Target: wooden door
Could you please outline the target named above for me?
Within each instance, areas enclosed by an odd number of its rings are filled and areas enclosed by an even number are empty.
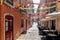
[[[9,15],[5,16],[5,40],[13,40],[13,17]]]

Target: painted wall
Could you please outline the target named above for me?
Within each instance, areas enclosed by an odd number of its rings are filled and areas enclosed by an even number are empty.
[[[17,37],[22,34],[19,33],[21,33],[20,20],[21,16],[22,18],[23,16],[24,20],[28,19],[27,16],[15,11],[15,10],[9,7],[4,4],[3,4],[1,8],[1,19],[0,17],[1,21],[0,19],[1,25],[0,24],[1,31],[0,29],[1,33],[0,31],[1,35],[0,36],[1,36],[1,40],[4,40],[5,39],[4,35],[5,37],[5,28],[4,19],[5,21],[4,16],[5,14],[12,15],[13,15],[14,20],[13,22],[14,24],[13,25],[14,31],[13,29],[14,39],[15,40],[16,38]],[[25,24],[27,23],[24,23],[24,30],[26,26]],[[29,25],[28,24],[28,26],[29,26]]]
[[[0,14],[0,21],[1,21],[1,12]],[[0,28],[0,36],[1,34],[1,27]],[[1,10],[1,4],[0,6],[0,12]],[[1,22],[0,22],[0,26],[1,26]],[[1,35],[0,38],[1,40]]]
[[[59,34],[60,34],[60,18],[57,18],[56,21],[56,28]]]
[[[4,24],[5,26],[4,22],[5,18],[4,20],[4,16],[6,13],[10,15],[13,15],[14,19],[14,25],[13,23],[14,28],[13,26],[14,30],[14,38],[21,33],[20,32],[19,29],[20,31],[20,27],[19,23],[20,19],[19,20],[20,16],[20,13],[18,13],[14,10],[13,9],[8,7],[9,6],[3,5],[2,4],[1,13],[2,11],[1,16],[1,40],[4,40],[4,37],[5,33],[4,35],[5,29],[5,28]],[[3,8],[3,9],[2,10],[2,8]],[[18,20],[18,21],[17,22],[17,20]]]

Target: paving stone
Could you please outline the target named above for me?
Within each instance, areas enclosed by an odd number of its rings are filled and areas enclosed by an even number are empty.
[[[31,25],[33,26],[29,29],[28,29],[26,34],[22,35],[17,39],[15,40],[41,40],[41,36],[39,35],[37,34],[39,34],[38,31],[37,25],[33,24],[35,25]]]

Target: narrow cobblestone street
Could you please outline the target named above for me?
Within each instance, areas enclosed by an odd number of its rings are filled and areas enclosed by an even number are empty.
[[[33,23],[32,27],[29,29],[28,29],[26,34],[22,34],[17,40],[41,40],[41,35],[38,35],[38,31],[37,24],[35,23]]]

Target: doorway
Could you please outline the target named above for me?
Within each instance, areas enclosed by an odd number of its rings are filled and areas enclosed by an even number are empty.
[[[26,31],[27,29],[27,19],[26,21]]]
[[[24,32],[24,20],[25,19],[21,18],[20,22],[21,28],[20,26],[21,30],[21,34],[25,33]]]
[[[55,26],[56,26],[55,20],[51,20],[51,29],[54,30],[55,30]]]
[[[13,40],[13,17],[9,15],[6,15],[5,18],[5,40]]]

